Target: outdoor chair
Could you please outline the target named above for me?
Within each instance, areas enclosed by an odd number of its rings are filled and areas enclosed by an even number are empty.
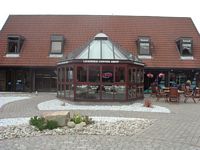
[[[170,102],[174,101],[179,103],[180,98],[180,94],[178,92],[178,88],[176,87],[171,87],[169,93],[169,100]]]
[[[200,89],[198,88],[199,89],[196,88],[193,93],[193,97],[192,97],[194,101],[196,97],[198,99],[199,99],[200,102]]]
[[[158,91],[158,86],[154,85],[152,85],[151,88],[151,96],[156,96]]]
[[[152,86],[152,91],[151,96],[155,95],[157,99],[158,102],[160,98],[165,98],[166,101],[167,99],[167,93],[163,92],[165,91],[160,91],[162,90],[158,87],[160,86]]]
[[[190,88],[189,86],[185,86],[185,89],[184,94],[185,98],[184,103],[186,103],[186,102],[189,98],[193,100],[194,102],[195,104],[196,102],[194,98],[195,95],[199,95],[197,94],[199,93],[195,94],[195,90],[194,93]]]

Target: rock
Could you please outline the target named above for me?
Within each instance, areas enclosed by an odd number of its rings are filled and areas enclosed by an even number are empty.
[[[74,128],[75,127],[75,123],[73,121],[69,121],[67,124],[68,127],[70,128]]]
[[[80,123],[84,128],[87,124],[85,122],[82,122]]]
[[[45,130],[41,131],[35,130],[35,127],[30,125],[10,126],[4,127],[0,127],[0,140],[4,139],[8,139],[24,137],[38,136],[47,135],[61,135],[66,134],[70,135],[75,134],[96,135],[109,135],[116,136],[114,135],[127,136],[132,136],[152,125],[154,120],[140,119],[132,121],[127,121],[107,122],[96,122],[95,124],[91,124],[86,126],[85,122],[75,125],[75,123],[70,121],[66,124],[69,126],[66,126],[52,130]]]
[[[58,111],[56,112],[50,112],[42,114],[42,117],[46,118],[44,119],[46,120],[50,120],[57,121],[58,125],[59,126],[63,127],[61,126],[66,126],[68,121],[69,121],[70,117],[70,113],[67,111]]]
[[[80,122],[82,123],[76,124],[75,129],[79,130],[83,130],[83,127],[87,125],[86,124],[85,122]]]
[[[59,128],[55,128],[57,129],[54,129],[56,133],[62,133],[63,131],[63,130]]]

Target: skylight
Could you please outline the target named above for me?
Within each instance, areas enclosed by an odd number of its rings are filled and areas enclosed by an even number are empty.
[[[98,33],[94,38],[87,46],[87,47],[82,50],[75,58],[76,59],[112,59],[127,60],[128,58],[122,53],[120,49],[111,42],[106,34],[102,33]]]

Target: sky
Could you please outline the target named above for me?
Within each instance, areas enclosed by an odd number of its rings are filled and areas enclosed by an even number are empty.
[[[157,16],[180,17],[191,17],[195,25],[200,33],[200,17],[197,12],[200,12],[200,4],[199,0],[2,0],[0,6],[0,30],[5,22],[9,14],[48,14],[77,15],[77,14],[82,15],[119,15],[140,16]]]

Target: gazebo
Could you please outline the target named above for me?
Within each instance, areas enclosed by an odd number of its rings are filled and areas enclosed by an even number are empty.
[[[73,52],[68,55],[67,59],[60,61],[57,65],[57,97],[73,101],[105,101],[122,102],[126,102],[138,99],[143,98],[144,82],[144,64],[130,53],[123,50],[113,42],[111,40],[106,34],[102,33],[98,33],[85,47],[79,50]]]

